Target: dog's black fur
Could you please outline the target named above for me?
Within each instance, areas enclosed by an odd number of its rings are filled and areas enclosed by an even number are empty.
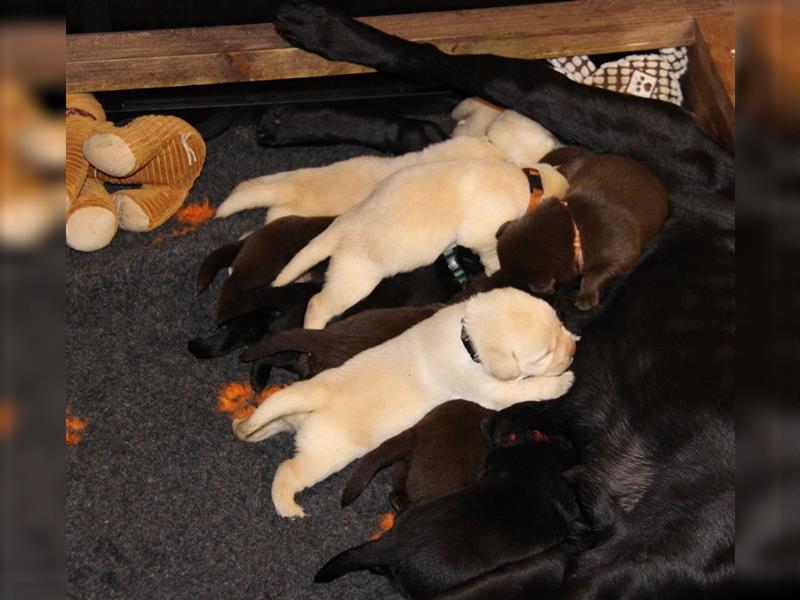
[[[481,423],[496,412],[464,400],[454,400],[436,407],[412,427],[386,441],[358,460],[344,488],[341,503],[344,508],[355,501],[378,472],[391,466],[392,490],[390,501],[395,512],[402,513],[413,505],[427,502],[455,491],[474,483],[491,448],[489,441],[481,432]]]
[[[366,310],[332,323],[322,330],[312,330],[296,328],[280,332],[267,337],[241,354],[240,359],[245,362],[253,362],[251,373],[251,386],[259,393],[267,384],[273,367],[279,367],[297,374],[302,379],[311,377],[324,370],[339,366],[360,352],[389,340],[432,315],[441,307],[440,303],[418,307],[402,307]]]
[[[466,94],[479,96],[534,118],[567,144],[582,146],[594,152],[626,155],[644,165],[660,179],[668,191],[670,216],[634,269],[613,282],[595,309],[583,312],[574,307],[574,288],[558,289],[552,299],[565,323],[583,336],[575,361],[576,384],[557,404],[580,450],[582,470],[576,480],[577,490],[605,490],[622,511],[613,523],[602,523],[589,549],[564,548],[570,556],[562,587],[546,597],[579,599],[728,598],[732,596],[734,565],[734,427],[733,408],[735,249],[734,166],[733,156],[699,129],[694,119],[677,106],[580,85],[551,70],[546,63],[486,55],[447,56],[432,45],[419,45],[382,33],[329,9],[301,0],[283,3],[276,16],[276,29],[293,44],[331,59],[360,63],[397,76],[445,83]],[[531,565],[522,561],[473,582],[485,592],[512,581],[518,586],[537,576]],[[525,423],[526,405],[514,408],[520,423]],[[589,496],[587,505],[603,495]],[[501,597],[486,593],[476,598]]]
[[[316,575],[315,582],[328,582],[348,572],[365,569],[387,575],[407,597],[417,599],[429,598],[467,582],[505,564],[532,558],[576,536],[580,529],[580,513],[573,493],[561,473],[576,462],[575,450],[569,440],[551,426],[542,429],[508,432],[501,437],[492,432],[492,449],[487,455],[478,480],[467,487],[428,502],[414,505],[398,517],[393,527],[380,539],[346,551],[330,560]],[[555,589],[561,581],[564,560],[559,568],[549,568],[539,572],[538,591],[543,592]]]
[[[188,342],[188,349],[197,359],[215,358],[261,340],[265,335],[302,327],[308,300],[322,288],[327,261],[316,266],[305,276],[305,281],[279,287],[270,286],[273,280],[295,253],[328,226],[333,218],[286,217],[267,224],[242,241],[220,247],[208,255],[200,268],[197,285],[200,293],[208,288],[220,269],[233,265],[233,272],[223,283],[217,308],[218,330],[210,336],[194,338]],[[423,306],[447,301],[463,290],[449,269],[445,257],[440,257],[434,264],[383,280],[370,295],[344,313],[343,318],[371,308],[411,306]],[[484,272],[479,258],[468,249],[456,247],[455,254],[467,277]],[[271,367],[268,358],[254,369],[253,383],[263,387]]]
[[[436,123],[421,119],[376,114],[365,116],[357,112],[314,105],[294,104],[269,108],[263,114],[257,134],[258,144],[265,146],[279,146],[313,144],[356,143],[388,152],[399,154],[421,150],[431,144],[445,140],[448,136]]]

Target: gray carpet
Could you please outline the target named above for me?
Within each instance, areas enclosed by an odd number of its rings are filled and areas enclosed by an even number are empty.
[[[277,465],[292,454],[292,438],[285,434],[258,444],[243,444],[232,435],[228,418],[215,412],[216,391],[223,382],[247,377],[247,369],[238,364],[236,354],[212,361],[198,361],[185,350],[188,338],[213,332],[212,307],[222,279],[222,273],[209,294],[195,296],[195,276],[201,260],[212,249],[263,223],[264,211],[251,211],[227,219],[210,221],[191,234],[154,243],[155,238],[175,225],[171,222],[152,234],[120,232],[108,248],[87,255],[67,250],[66,279],[67,401],[73,412],[89,421],[81,445],[67,447],[66,508],[67,597],[84,600],[123,598],[250,599],[339,598],[372,600],[396,596],[384,578],[359,573],[323,587],[312,582],[315,571],[338,551],[367,539],[378,514],[387,510],[388,477],[379,478],[356,504],[344,511],[339,506],[339,496],[349,468],[298,496],[309,517],[291,522],[275,516],[269,489]],[[308,166],[318,166],[369,151],[355,146],[263,150],[255,145],[252,128],[236,127],[208,143],[208,161],[188,200],[195,203],[206,197],[218,205],[237,182],[257,175]]]

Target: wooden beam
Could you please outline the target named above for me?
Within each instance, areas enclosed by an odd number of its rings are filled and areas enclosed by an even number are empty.
[[[458,54],[490,53],[523,58],[541,58],[567,55],[630,51],[691,44],[694,40],[694,19],[733,11],[733,0],[576,0],[560,3],[362,18],[364,22],[390,33],[415,41],[433,43],[446,52]],[[271,24],[73,35],[67,36],[66,80],[69,91],[100,91],[224,83],[335,75],[368,72],[365,68],[351,64],[331,62],[289,46],[275,31]]]
[[[697,19],[695,44],[689,49],[689,63],[684,85],[690,105],[703,127],[731,150],[735,149],[735,15],[731,13],[724,15]]]

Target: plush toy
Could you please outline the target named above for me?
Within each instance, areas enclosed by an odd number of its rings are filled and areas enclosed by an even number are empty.
[[[114,236],[118,226],[130,231],[149,231],[161,225],[179,209],[203,166],[206,154],[205,144],[199,133],[185,121],[173,116],[145,115],[120,128],[106,121],[103,109],[91,94],[67,94],[67,151],[66,196],[67,208],[66,231],[67,244],[76,250],[90,251],[105,247]],[[141,184],[140,188],[124,188],[109,195],[103,182],[118,184]]]

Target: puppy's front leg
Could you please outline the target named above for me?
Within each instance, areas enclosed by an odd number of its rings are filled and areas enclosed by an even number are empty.
[[[582,278],[579,292],[574,305],[581,310],[589,310],[598,304],[600,300],[600,293],[615,276],[617,274],[611,269],[604,266],[602,267],[593,267],[585,271]]]
[[[484,271],[487,276],[490,276],[500,270],[501,265],[500,264],[497,252],[497,247],[496,242],[482,249],[475,248],[475,251],[478,255],[484,267]]]
[[[502,382],[498,380],[495,394],[491,398],[491,408],[499,410],[523,401],[535,401],[555,399],[565,394],[571,387],[574,381],[574,374],[571,370],[557,376],[548,376],[530,377],[519,380]]]

